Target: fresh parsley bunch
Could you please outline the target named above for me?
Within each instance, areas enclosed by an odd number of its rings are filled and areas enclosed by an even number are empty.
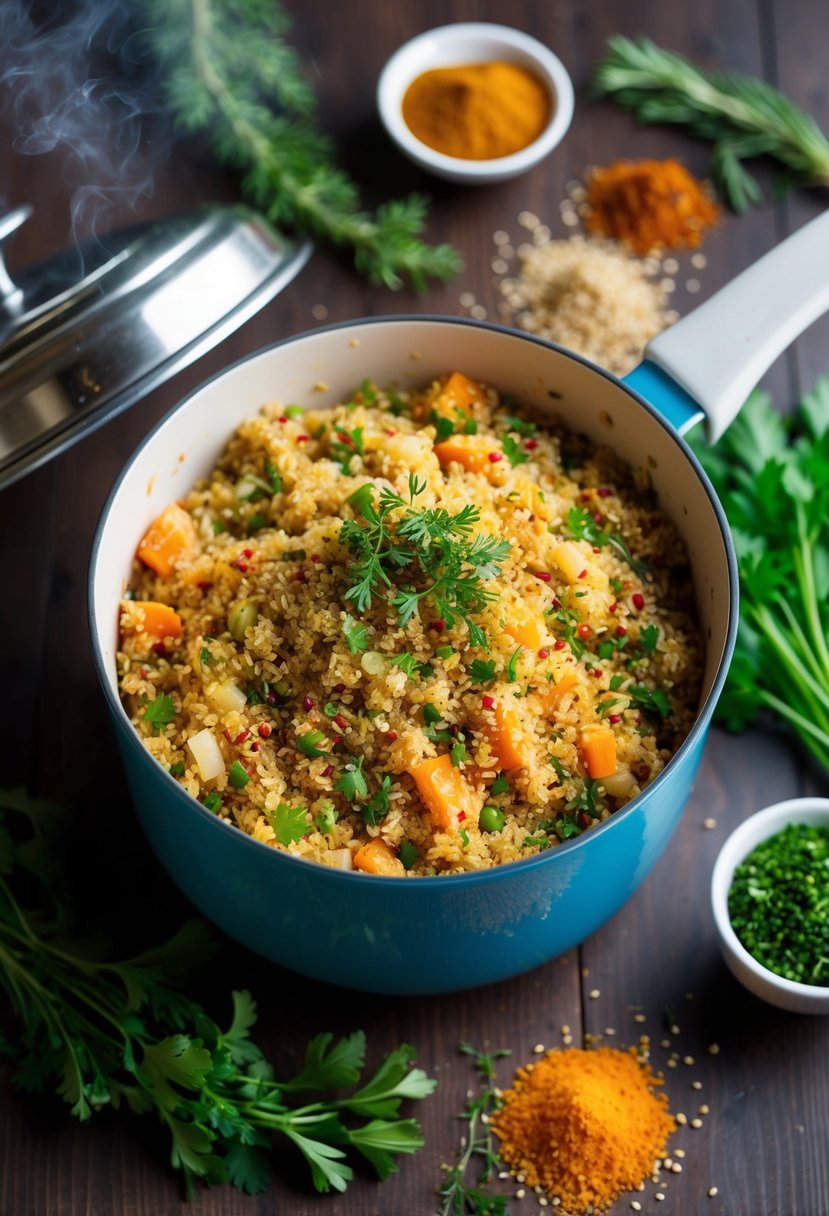
[[[803,399],[795,417],[789,422],[775,411],[767,394],[755,391],[716,448],[693,444],[722,501],[733,532],[739,566],[741,605],[737,647],[717,716],[735,731],[744,728],[764,709],[771,709],[792,726],[813,756],[829,772],[829,480],[829,377],[823,376]]]
[[[497,597],[482,585],[497,576],[511,549],[509,541],[483,534],[471,535],[481,511],[471,503],[453,515],[442,508],[416,508],[415,501],[427,486],[413,474],[409,476],[408,501],[386,486],[375,501],[373,486],[366,484],[350,500],[365,522],[344,521],[338,539],[350,549],[354,561],[350,569],[352,584],[345,596],[363,613],[385,586],[391,589],[391,604],[397,609],[400,626],[404,626],[419,610],[420,602],[429,598],[440,617],[450,629],[459,617],[467,626],[471,646],[488,647],[483,629],[471,618]],[[409,580],[398,587],[393,584],[390,575],[405,569]],[[425,587],[416,587],[414,579],[427,582]]]
[[[372,281],[397,290],[407,278],[418,291],[429,278],[450,279],[462,269],[461,255],[450,245],[431,246],[420,240],[427,212],[427,201],[417,194],[384,203],[372,214],[362,209],[356,184],[335,165],[331,144],[314,119],[316,100],[296,52],[285,40],[290,21],[279,0],[144,0],[144,39],[161,72],[166,101],[177,123],[186,131],[208,135],[218,159],[242,174],[242,191],[275,225],[291,227],[351,248],[357,269]]]
[[[66,942],[71,920],[68,906],[54,899],[58,875],[46,846],[59,808],[7,792],[0,796],[0,999],[0,1009],[8,1032],[0,1035],[0,1054],[9,1057],[17,1086],[38,1093],[54,1086],[81,1121],[108,1105],[155,1116],[170,1132],[172,1165],[182,1171],[186,1192],[191,1198],[198,1178],[209,1184],[230,1183],[251,1193],[265,1189],[269,1175],[267,1154],[276,1137],[285,1136],[304,1155],[317,1191],[344,1191],[354,1174],[346,1159],[348,1149],[364,1156],[382,1180],[396,1169],[396,1156],[415,1152],[424,1142],[416,1120],[398,1117],[401,1101],[430,1095],[436,1084],[422,1070],[411,1067],[414,1051],[405,1044],[388,1054],[368,1081],[363,1078],[366,1044],[361,1030],[332,1043],[332,1034],[319,1034],[308,1043],[302,1070],[292,1078],[280,1081],[249,1034],[256,1020],[256,1004],[248,992],[234,992],[231,1024],[224,1030],[196,1003],[170,985],[183,969],[204,955],[207,939],[200,923],[190,922],[167,944],[119,962],[99,961],[94,954]],[[36,907],[24,909],[17,890],[34,885],[41,893]]]

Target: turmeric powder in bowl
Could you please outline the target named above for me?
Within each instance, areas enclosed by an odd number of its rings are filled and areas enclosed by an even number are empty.
[[[403,117],[412,134],[429,147],[447,156],[471,160],[493,160],[511,155],[530,145],[544,132],[551,118],[553,105],[549,90],[531,71],[517,64],[503,61],[493,61],[432,69],[416,77],[405,93],[402,104]]]

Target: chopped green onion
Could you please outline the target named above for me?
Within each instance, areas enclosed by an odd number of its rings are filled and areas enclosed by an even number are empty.
[[[217,791],[213,790],[204,798],[203,803],[206,809],[215,814],[222,808],[222,799]]]
[[[228,778],[229,783],[234,789],[241,790],[248,784],[250,778],[245,768],[240,761],[236,760],[232,763],[229,771]]]
[[[517,662],[522,650],[521,646],[518,646],[513,653],[507,665],[507,678],[510,683],[515,682],[517,678]]]
[[[425,703],[422,710],[424,721],[430,725],[434,725],[442,720],[442,716],[433,703]]]
[[[365,483],[347,497],[346,501],[358,511],[362,512],[365,507],[369,506],[373,503],[374,489],[371,483]]]
[[[454,649],[451,645],[439,646],[435,651],[435,656],[440,659],[448,659],[455,653]]]
[[[419,858],[419,853],[416,846],[406,839],[400,846],[399,851],[399,858],[404,867],[408,871],[413,867]]]
[[[502,775],[499,775],[493,783],[489,791],[494,795],[510,792],[511,787],[508,779]]]

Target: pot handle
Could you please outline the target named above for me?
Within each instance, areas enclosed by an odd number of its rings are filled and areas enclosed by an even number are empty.
[[[623,381],[650,401],[682,434],[702,418],[707,418],[708,441],[713,442],[729,427],[748,395],[777,356],[829,307],[829,210],[783,241],[687,316],[655,338],[645,349],[643,361]]]

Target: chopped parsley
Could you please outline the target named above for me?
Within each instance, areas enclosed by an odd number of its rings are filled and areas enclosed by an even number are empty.
[[[330,442],[331,454],[340,465],[342,473],[347,476],[350,472],[350,463],[354,455],[364,456],[363,428],[358,427],[350,431],[342,426],[334,425],[333,432],[336,438],[332,438]]]
[[[522,650],[521,646],[517,646],[510,658],[507,667],[507,680],[511,683],[515,682],[517,678],[517,663]]]
[[[442,720],[442,715],[433,703],[425,703],[422,708],[423,720],[429,725],[434,725],[438,723]]]
[[[271,461],[267,460],[264,467],[265,475],[271,490],[272,494],[280,493],[283,487],[282,477],[279,471]]]
[[[495,679],[496,671],[496,660],[476,660],[472,662],[469,672],[470,680],[474,683],[483,684],[491,681]]]
[[[631,684],[624,690],[636,706],[649,716],[665,719],[671,714],[672,708],[670,700],[666,693],[661,688],[649,689],[646,685],[636,684]]]
[[[511,415],[507,415],[500,419],[508,431],[514,432],[523,437],[531,437],[536,433],[538,428],[536,424]]]
[[[509,792],[511,788],[509,780],[502,774],[500,774],[493,783],[490,789],[490,793],[493,795]]]
[[[387,774],[383,776],[381,785],[362,807],[362,813],[367,826],[377,826],[382,819],[386,816],[389,810],[389,799],[388,794],[392,784],[390,776]]]
[[[267,814],[268,820],[278,842],[286,846],[301,839],[311,831],[305,807],[293,807],[284,803],[280,803],[276,810]]]
[[[601,548],[608,544],[638,574],[642,575],[649,569],[648,562],[633,558],[624,540],[619,533],[606,531],[597,521],[592,513],[581,506],[575,505],[568,512],[569,538],[584,540],[592,546]]]
[[[334,804],[329,799],[325,799],[320,805],[318,813],[314,820],[314,825],[321,834],[329,834],[332,830],[339,816]]]
[[[365,652],[368,646],[369,638],[369,631],[368,627],[357,622],[350,614],[346,614],[345,618],[342,624],[342,629],[351,655]]]
[[[203,805],[213,814],[218,814],[223,804],[222,799],[216,789],[207,794],[203,801]]]
[[[234,760],[229,770],[228,779],[229,783],[234,789],[241,790],[247,785],[250,779],[249,775],[245,768],[239,760]]]
[[[368,787],[362,768],[364,761],[364,757],[360,755],[359,759],[352,756],[350,765],[346,768],[342,775],[335,783],[334,788],[341,793],[350,801],[365,798],[368,793]]]
[[[145,711],[139,716],[139,721],[148,723],[152,728],[152,733],[157,736],[162,729],[173,721],[176,713],[172,697],[167,694],[161,693],[151,701],[145,696],[140,699]]]
[[[399,852],[399,858],[405,869],[408,871],[415,865],[419,858],[419,853],[416,847],[412,842],[406,840],[400,845]]]
[[[419,664],[415,657],[409,653],[405,652],[395,656],[389,660],[391,665],[403,670],[407,677],[412,678],[416,676]]]
[[[326,736],[320,730],[311,730],[300,736],[297,740],[297,748],[306,756],[311,759],[320,757],[327,754],[327,748],[319,748],[319,744],[326,741]]]
[[[528,461],[530,456],[511,435],[505,435],[502,440],[502,449],[512,467],[516,467]]]

